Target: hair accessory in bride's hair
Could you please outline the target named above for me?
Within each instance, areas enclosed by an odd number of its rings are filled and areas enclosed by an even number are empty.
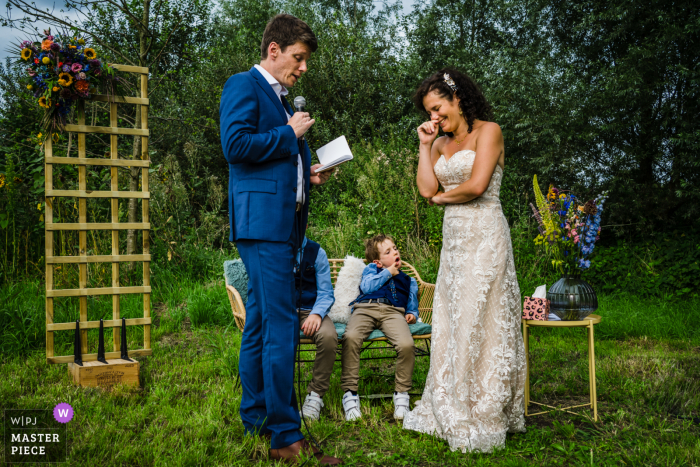
[[[457,91],[457,87],[454,81],[450,76],[448,73],[445,73],[443,77],[444,80],[447,85],[455,92]]]

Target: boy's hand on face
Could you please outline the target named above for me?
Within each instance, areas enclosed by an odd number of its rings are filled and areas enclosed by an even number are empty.
[[[405,315],[405,318],[408,324],[412,324],[416,322],[416,319],[414,315],[409,313]]]
[[[400,262],[396,262],[389,267],[387,268],[393,276],[395,276],[399,273],[400,269]]]
[[[320,328],[322,321],[321,317],[316,314],[310,314],[301,327],[302,330],[305,336],[312,337],[315,333]]]

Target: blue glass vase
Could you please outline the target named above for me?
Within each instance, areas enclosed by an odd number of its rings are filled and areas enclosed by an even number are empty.
[[[598,309],[598,304],[597,297],[592,287],[586,282],[580,278],[580,274],[564,274],[556,283],[551,286],[547,293],[547,298],[550,302],[550,313],[553,313],[564,321],[573,321],[582,320]]]

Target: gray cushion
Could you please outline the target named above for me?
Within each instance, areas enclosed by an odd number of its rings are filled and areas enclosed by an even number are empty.
[[[424,323],[416,323],[408,325],[412,335],[421,335],[430,334],[432,330],[432,326],[428,324]],[[339,341],[343,337],[346,327],[345,323],[334,323],[336,330]],[[376,329],[364,340],[369,340],[378,338],[385,337],[384,333],[378,329]],[[306,338],[301,330],[300,333],[300,338]]]
[[[248,282],[249,278],[244,265],[241,259],[237,259],[224,262],[224,277],[227,285],[233,286],[239,293],[242,299],[244,306],[247,302],[247,298]]]

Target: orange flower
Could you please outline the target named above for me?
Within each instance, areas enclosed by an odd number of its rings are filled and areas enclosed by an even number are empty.
[[[42,50],[48,51],[49,49],[50,51],[50,46],[54,42],[48,39],[46,39],[42,41]]]
[[[83,93],[87,92],[87,91],[89,87],[89,83],[85,80],[81,80],[76,82],[75,87],[78,92],[82,92]]]

